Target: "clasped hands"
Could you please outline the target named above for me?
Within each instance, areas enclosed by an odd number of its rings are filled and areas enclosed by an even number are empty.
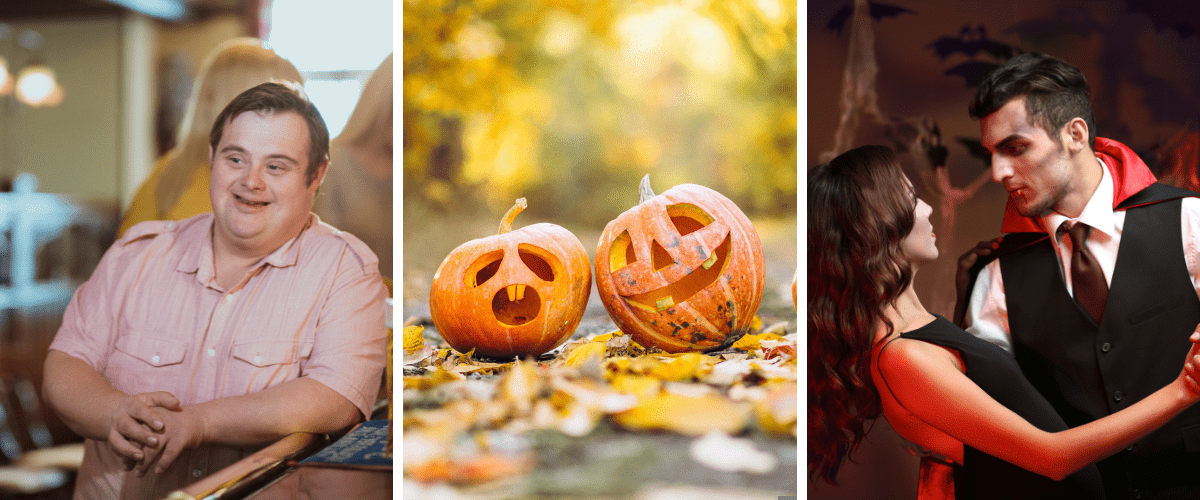
[[[184,449],[197,447],[204,442],[204,423],[193,410],[183,407],[175,396],[167,392],[150,392],[131,395],[124,398],[110,417],[107,441],[111,449],[124,459],[126,470],[133,471],[140,477],[152,470],[157,473],[167,470]]]

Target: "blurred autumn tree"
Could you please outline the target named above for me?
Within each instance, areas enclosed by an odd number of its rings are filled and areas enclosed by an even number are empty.
[[[473,205],[502,211],[519,195],[530,198],[530,212],[600,227],[637,201],[637,181],[648,172],[657,191],[685,182],[704,184],[729,196],[751,216],[794,216],[796,189],[796,14],[794,2],[775,0],[696,0],[672,1],[596,0],[469,1],[404,0],[404,98],[404,197],[444,211],[463,211]]]

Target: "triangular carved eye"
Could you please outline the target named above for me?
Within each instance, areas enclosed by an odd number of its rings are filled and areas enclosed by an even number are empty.
[[[637,261],[636,255],[628,231],[626,230],[613,240],[610,249],[609,262],[610,272],[615,272],[624,267]]]
[[[656,240],[652,240],[651,249],[653,266],[655,271],[659,271],[676,263],[670,253]]]
[[[540,248],[531,245],[523,244],[518,245],[518,253],[523,263],[537,276],[544,281],[550,282],[554,281],[555,277],[553,267],[546,256],[549,253]]]
[[[682,203],[668,206],[666,209],[668,215],[681,236],[691,233],[712,223],[714,219],[706,213],[703,209],[691,204]]]
[[[481,285],[494,276],[499,270],[503,257],[503,250],[497,250],[479,257],[468,269],[465,278],[465,284],[469,287],[476,287]]]

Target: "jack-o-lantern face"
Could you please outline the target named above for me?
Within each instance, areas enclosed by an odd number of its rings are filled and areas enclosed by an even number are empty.
[[[431,315],[440,335],[457,351],[467,352],[474,348],[479,356],[502,358],[542,354],[560,345],[574,332],[582,316],[591,287],[591,274],[587,254],[579,240],[565,228],[552,224],[540,223],[509,232],[512,220],[524,205],[523,197],[506,216],[499,234],[464,243],[449,254],[435,274],[430,294]]]
[[[732,201],[706,187],[690,184],[677,186],[657,196],[649,191],[648,176],[643,180],[642,202],[608,224],[600,240],[596,256],[596,280],[602,301],[616,324],[640,343],[672,352],[712,349],[723,344],[732,336],[740,336],[750,324],[761,300],[765,273],[761,243],[751,223]]]

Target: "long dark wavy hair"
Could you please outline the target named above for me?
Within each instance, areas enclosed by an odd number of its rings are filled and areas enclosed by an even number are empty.
[[[881,146],[861,146],[809,171],[807,182],[808,227],[808,459],[810,482],[817,476],[834,485],[841,465],[859,444],[868,429],[866,425],[881,414],[881,400],[869,374],[874,335],[882,323],[890,335],[893,326],[882,313],[912,282],[913,270],[900,245],[914,226],[915,195],[891,149]]]

